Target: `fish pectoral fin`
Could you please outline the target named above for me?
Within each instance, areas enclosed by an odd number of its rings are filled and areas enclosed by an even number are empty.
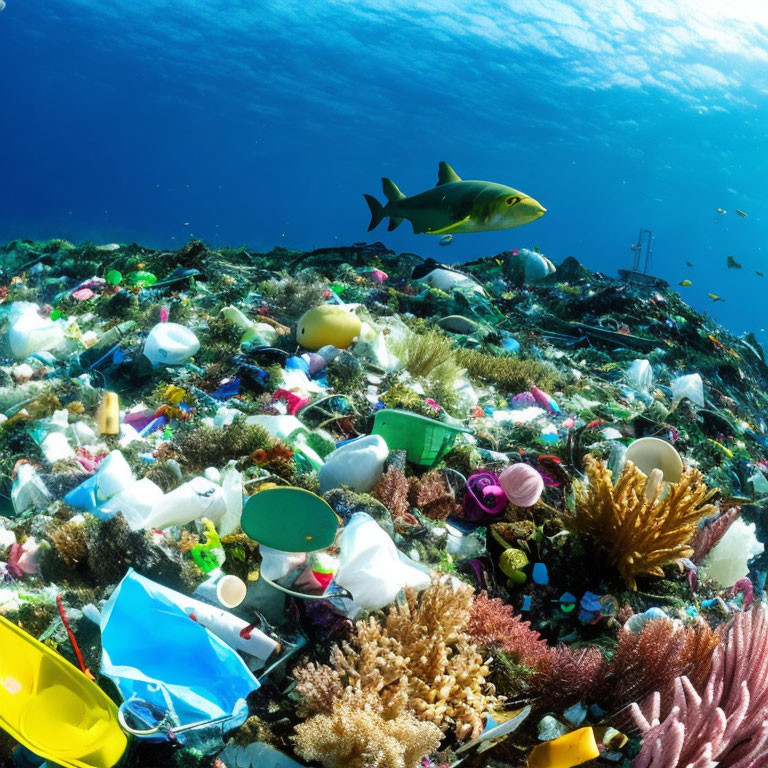
[[[428,229],[425,231],[429,234],[443,234],[448,233],[470,220],[471,216],[467,214],[467,216],[445,227],[438,229]]]
[[[458,182],[462,180],[446,162],[442,161],[439,164],[437,187],[443,184]]]

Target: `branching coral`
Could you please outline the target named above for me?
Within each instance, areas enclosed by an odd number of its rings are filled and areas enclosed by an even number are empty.
[[[708,500],[716,493],[707,489],[701,474],[695,469],[686,469],[678,483],[670,485],[666,495],[659,485],[649,500],[646,495],[647,477],[629,461],[614,488],[612,474],[605,464],[588,455],[584,461],[589,483],[576,485],[574,511],[563,518],[569,530],[591,536],[606,552],[609,559],[633,590],[637,588],[636,577],[642,574],[663,576],[662,565],[694,554],[689,544],[699,521],[717,510]]]
[[[319,761],[327,768],[416,768],[422,758],[438,748],[443,734],[435,724],[420,721],[407,711],[388,718],[377,698],[358,690],[351,690],[333,702],[330,714],[319,714],[296,726],[295,742],[298,754],[307,761]]]
[[[713,653],[720,640],[720,634],[713,631],[705,621],[699,621],[684,627],[668,619],[653,619],[639,632],[624,630],[619,633],[618,645],[604,678],[598,698],[602,704],[612,710],[618,709],[633,701],[642,701],[654,690],[662,691],[662,703],[667,704],[672,694],[672,682],[677,676],[686,675],[697,690],[701,690],[709,672]]]
[[[657,692],[643,709],[633,703],[631,715],[646,737],[632,768],[757,768],[764,765],[768,742],[768,623],[764,609],[754,609],[737,615],[728,629],[726,641],[714,651],[710,674],[704,691],[700,696],[686,676],[674,680],[673,706],[661,721],[661,697]]]
[[[542,697],[552,708],[559,709],[579,701],[591,701],[600,682],[604,667],[604,659],[600,649],[594,646],[581,649],[573,649],[568,646],[562,645],[551,650],[539,664],[537,672],[531,681],[532,690]]]
[[[448,488],[439,473],[432,471],[419,478],[411,478],[409,484],[409,499],[412,506],[416,507],[426,516],[435,520],[443,520],[458,510],[454,494]]]
[[[535,668],[543,661],[549,652],[546,641],[534,630],[530,629],[530,622],[523,621],[519,615],[515,614],[514,609],[497,598],[490,599],[483,591],[473,602],[470,619],[467,628],[467,632],[478,647],[482,649],[492,649],[505,654],[515,663]]]
[[[383,619],[373,616],[356,624],[355,634],[350,642],[334,648],[330,667],[323,665],[297,670],[304,711],[318,710],[328,715],[327,704],[337,693],[337,678],[345,693],[351,688],[376,697],[388,718],[410,711],[420,720],[433,723],[445,731],[452,726],[459,740],[478,736],[484,727],[483,715],[499,702],[491,685],[485,682],[489,671],[465,630],[470,618],[472,590],[464,585],[455,589],[450,580],[436,581],[419,595],[408,588],[404,602],[390,608],[388,615]],[[322,687],[324,692],[304,694],[313,687]]]
[[[256,425],[246,425],[243,419],[236,419],[233,423],[224,429],[202,426],[186,432],[175,439],[175,446],[180,454],[183,462],[192,470],[202,470],[209,466],[223,467],[230,459],[239,459],[253,454],[256,450],[269,448],[273,441],[269,434],[263,427]]]
[[[389,511],[395,523],[410,515],[410,505],[408,501],[409,483],[403,471],[397,467],[391,465],[381,476],[373,494]]]

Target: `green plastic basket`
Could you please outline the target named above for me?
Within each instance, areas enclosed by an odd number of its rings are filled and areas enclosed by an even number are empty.
[[[382,409],[376,413],[372,434],[382,436],[390,450],[406,450],[408,461],[418,465],[430,467],[435,465],[452,447],[459,432],[471,432],[466,428],[448,424],[406,411],[395,409]]]

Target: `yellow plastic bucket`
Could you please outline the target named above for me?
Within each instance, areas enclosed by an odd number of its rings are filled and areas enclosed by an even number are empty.
[[[119,762],[127,748],[127,737],[118,724],[116,706],[97,685],[55,652],[32,637],[0,615],[0,727],[29,750],[43,758],[66,768],[111,768]]]

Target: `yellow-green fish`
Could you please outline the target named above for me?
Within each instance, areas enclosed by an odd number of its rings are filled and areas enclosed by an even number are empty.
[[[749,215],[745,212],[739,209],[736,209],[736,213],[740,216],[745,218]]]
[[[764,274],[762,272],[758,271],[756,271],[755,274],[760,277],[764,277]]]
[[[441,235],[500,230],[511,228],[532,222],[544,215],[546,211],[537,201],[524,193],[502,184],[484,181],[463,181],[446,162],[440,162],[437,186],[409,198],[388,178],[382,178],[383,191],[388,201],[383,207],[373,196],[364,195],[371,211],[371,220],[368,230],[372,230],[386,217],[390,218],[388,230],[394,230],[405,218],[411,222],[414,234],[424,233]]]
[[[678,285],[684,287],[688,287],[692,285],[693,284],[691,280],[685,279],[678,283]]]
[[[738,263],[732,255],[727,256],[727,268],[732,269],[741,269],[742,265]]]
[[[708,297],[715,302],[720,301],[724,302],[726,300],[713,293],[707,293]]]
[[[694,265],[690,261],[686,261],[686,266],[689,267],[693,267]]]

